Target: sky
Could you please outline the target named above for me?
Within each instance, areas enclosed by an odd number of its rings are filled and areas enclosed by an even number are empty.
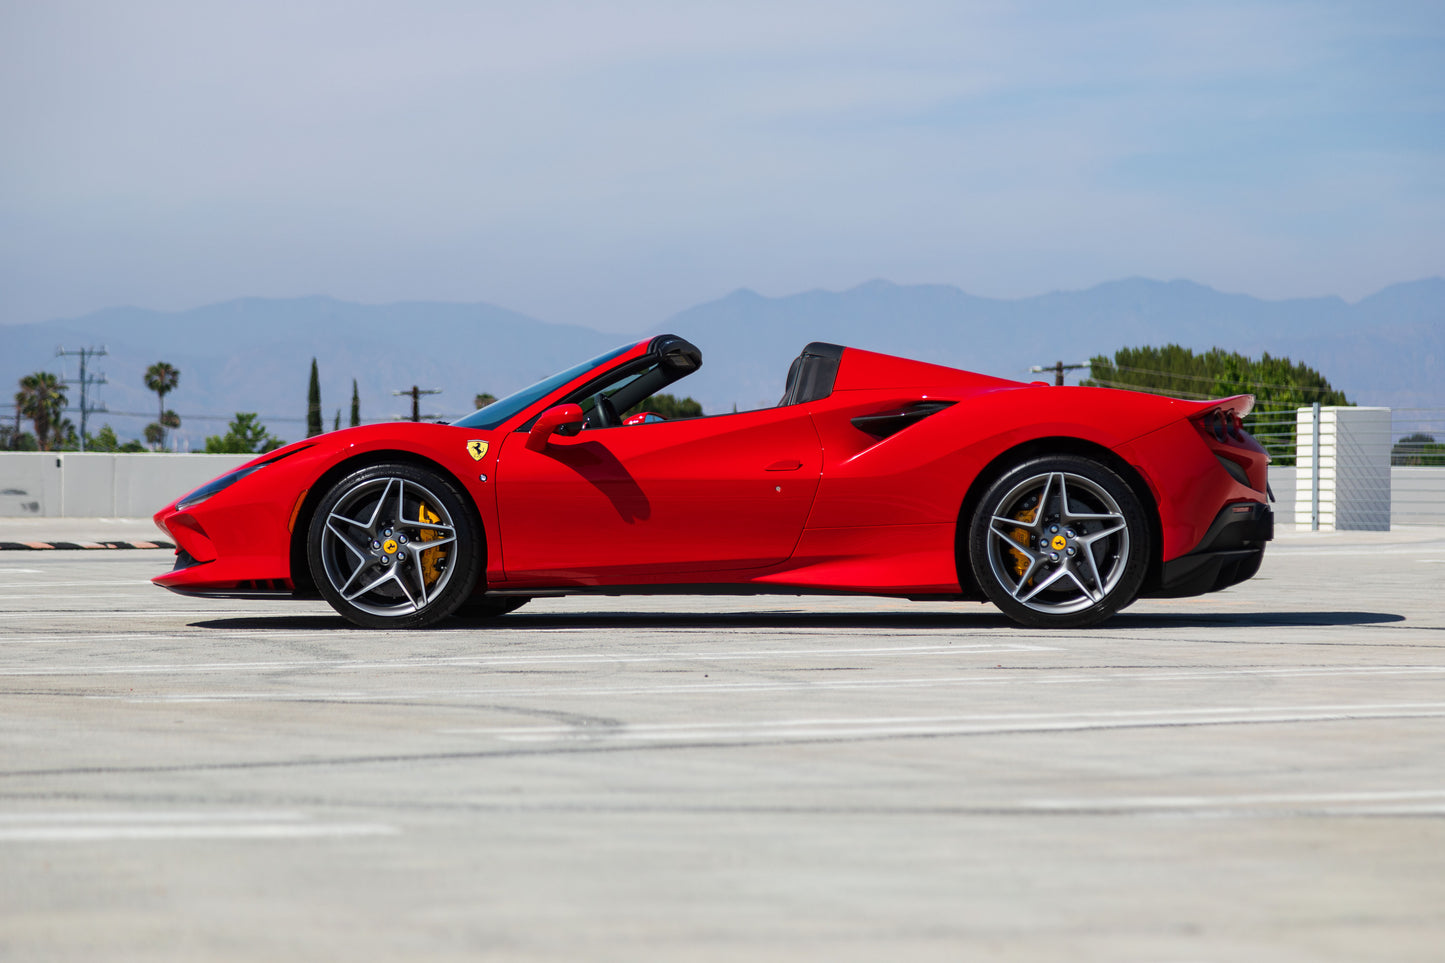
[[[528,2],[319,0],[0,0],[0,324],[42,321],[123,305],[175,311],[238,297],[324,295],[352,301],[484,301],[553,322],[635,333],[741,287],[774,296],[872,281],[951,284],[981,296],[1018,298],[1130,277],[1179,278],[1268,299],[1335,294],[1353,302],[1392,283],[1445,274],[1445,2],[1354,2],[855,0]]]

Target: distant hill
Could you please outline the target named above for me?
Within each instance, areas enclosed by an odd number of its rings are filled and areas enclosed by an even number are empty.
[[[1018,300],[981,299],[950,286],[901,286],[877,280],[843,292],[817,291],[770,299],[745,290],[681,312],[654,330],[722,333],[704,346],[705,366],[688,389],[712,402],[736,400],[742,408],[776,398],[788,361],[809,340],[827,340],[1025,380],[1046,377],[1029,373],[1030,366],[1078,362],[1125,347],[1177,343],[1200,351],[1217,346],[1255,356],[1267,352],[1310,364],[1357,403],[1410,407],[1445,407],[1445,278],[1392,286],[1354,305],[1337,298],[1272,301],[1221,293],[1191,282],[1135,279],[1106,283],[1082,292],[1060,292]]]
[[[412,386],[442,389],[442,394],[420,399],[423,413],[457,416],[472,410],[473,396],[486,390],[499,396],[628,339],[575,326],[553,325],[487,304],[408,303],[365,305],[314,297],[279,300],[247,298],[169,314],[130,307],[106,310],[76,319],[0,328],[0,384],[11,385],[26,372],[60,369],[55,346],[106,345],[109,355],[92,361],[92,370],[105,372],[109,383],[98,390],[112,414],[91,415],[91,432],[109,421],[123,438],[137,437],[157,415],[157,399],[142,383],[146,366],[165,359],[181,370],[180,382],[165,403],[184,417],[181,433],[193,449],[203,447],[206,434],[222,434],[234,411],[256,411],[273,434],[290,441],[304,436],[310,358],[318,358],[325,427],[330,428],[338,408],[344,425],[349,421],[352,378],[357,380],[363,421],[384,421],[410,412],[410,400],[391,393]],[[77,378],[76,358],[66,358],[66,376]],[[78,391],[70,391],[72,404],[79,404]],[[139,412],[131,418],[114,412]]]
[[[1132,279],[1018,300],[984,299],[942,284],[903,286],[876,280],[842,292],[812,291],[773,299],[744,290],[682,312],[637,337],[669,330],[696,342],[704,350],[704,369],[680,386],[712,412],[772,404],[780,394],[788,363],[808,341],[823,340],[920,358],[1029,381],[1028,366],[1080,361],[1124,347],[1175,342],[1200,351],[1215,346],[1256,356],[1265,351],[1312,365],[1357,403],[1445,408],[1445,279],[1436,278],[1391,286],[1353,305],[1336,298],[1270,301],[1219,292],[1191,282]],[[456,416],[470,410],[476,392],[506,393],[629,338],[577,326],[554,325],[488,304],[406,303],[369,306],[312,296],[295,299],[240,299],[177,313],[118,307],[70,320],[0,327],[0,385],[13,386],[21,375],[38,370],[62,370],[56,346],[106,345],[110,354],[93,362],[110,380],[98,393],[113,413],[93,416],[92,432],[109,421],[122,437],[137,437],[156,413],[156,399],[141,383],[145,366],[166,359],[182,371],[180,385],[166,402],[186,419],[181,434],[196,449],[238,410],[257,411],[273,433],[291,441],[303,434],[309,359],[318,358],[327,427],[338,409],[348,418],[352,377],[358,381],[364,421],[386,420],[409,411],[409,400],[391,394],[414,384],[444,392],[422,400],[424,413]],[[75,358],[67,358],[64,373],[76,377]]]

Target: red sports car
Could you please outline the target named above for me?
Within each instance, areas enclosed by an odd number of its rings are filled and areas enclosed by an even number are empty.
[[[1105,619],[1141,596],[1191,596],[1231,586],[1256,574],[1273,527],[1266,482],[1267,453],[1241,426],[1254,401],[1247,395],[1203,403],[1110,389],[1027,384],[827,343],[810,343],[792,364],[776,407],[690,419],[624,424],[621,415],[701,366],[700,350],[679,336],[664,335],[608,352],[532,385],[452,424],[392,423],[334,431],[270,452],[180,498],[155,516],[178,544],[176,566],[154,583],[183,594],[229,597],[321,596],[346,618],[365,627],[417,627],[451,616],[498,616],[535,597],[583,593],[851,593],[935,600],[989,600],[1020,624],[1079,628]]]

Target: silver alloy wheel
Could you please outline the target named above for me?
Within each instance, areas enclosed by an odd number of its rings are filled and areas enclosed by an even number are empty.
[[[988,522],[987,562],[1000,587],[1017,603],[1041,615],[1058,616],[1082,611],[1102,602],[1119,583],[1130,563],[1131,543],[1129,525],[1119,504],[1101,485],[1079,474],[1052,470],[1025,478],[999,499]]]
[[[390,474],[364,480],[344,492],[326,514],[320,535],[320,557],[325,577],[340,598],[360,611],[383,618],[395,618],[419,613],[446,589],[457,567],[452,563],[457,541],[456,524],[446,506],[446,500],[419,482]]]

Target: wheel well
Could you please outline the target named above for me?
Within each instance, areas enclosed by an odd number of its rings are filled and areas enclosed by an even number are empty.
[[[1033,458],[1051,455],[1070,454],[1094,459],[1113,470],[1129,485],[1144,508],[1150,526],[1152,547],[1144,583],[1144,590],[1158,584],[1162,569],[1162,529],[1156,497],[1135,468],[1108,448],[1082,439],[1063,436],[1031,440],[1007,450],[996,457],[977,474],[964,496],[961,504],[955,531],[956,568],[962,591],[968,598],[984,598],[976,582],[968,556],[968,533],[972,517],[983,495],[994,481],[1013,468]]]
[[[312,483],[296,516],[290,539],[290,571],[295,594],[299,597],[319,597],[308,563],[306,538],[318,504],[335,483],[352,472],[376,464],[402,462],[437,472],[455,481],[455,475],[438,462],[409,451],[399,450],[378,450],[360,454],[334,465]],[[486,563],[486,539],[481,516],[469,490],[458,481],[457,485],[477,527],[479,547],[482,553],[480,579],[485,579]]]

